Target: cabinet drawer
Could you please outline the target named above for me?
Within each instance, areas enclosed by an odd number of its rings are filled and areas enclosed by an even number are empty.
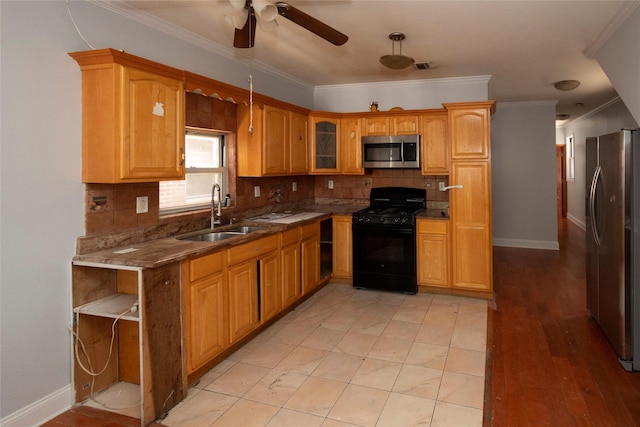
[[[313,222],[315,223],[310,224],[300,227],[300,239],[303,240],[320,234],[320,222]]]
[[[446,220],[436,220],[432,221],[426,220],[419,220],[418,222],[417,229],[418,233],[442,234],[446,236],[447,232],[448,224]]]
[[[265,253],[277,249],[278,245],[278,235],[268,236],[248,243],[233,247],[228,250],[228,261],[229,265],[235,264],[249,259],[258,257]]]
[[[299,229],[296,227],[281,233],[281,247],[284,247],[293,244],[297,243],[299,240]]]
[[[223,267],[223,252],[218,252],[207,255],[189,261],[189,278],[191,282],[198,280],[205,277],[221,271]]]

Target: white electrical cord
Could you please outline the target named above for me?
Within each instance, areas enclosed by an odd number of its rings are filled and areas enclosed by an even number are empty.
[[[115,318],[111,328],[112,335],[110,343],[109,352],[105,365],[99,372],[95,372],[83,341],[81,341],[79,328],[80,318],[80,313],[77,313],[76,322],[76,330],[69,324],[69,328],[74,337],[74,352],[76,360],[81,369],[86,373],[91,376],[90,394],[89,399],[106,409],[117,410],[122,410],[134,408],[139,406],[139,402],[137,402],[133,405],[119,408],[115,407],[111,407],[104,403],[99,401],[93,396],[94,392],[95,378],[103,373],[108,366],[113,352],[113,346],[115,339],[115,327],[118,321],[126,314],[137,311],[138,307],[138,303],[136,301],[129,310],[124,311]],[[78,343],[79,343],[83,353],[87,360],[89,368],[86,368],[81,361],[78,352]]]
[[[80,31],[75,21],[71,12],[70,7],[69,0],[66,0],[66,4],[69,16],[76,30],[76,31],[80,37],[84,42],[91,50],[95,50],[95,48],[90,44],[88,42],[83,36]]]

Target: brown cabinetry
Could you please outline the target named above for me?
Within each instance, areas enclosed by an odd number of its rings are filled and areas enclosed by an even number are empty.
[[[266,105],[262,108],[257,105],[253,105],[253,118],[250,107],[240,103],[237,108],[238,122],[237,147],[238,175],[254,177],[267,176],[277,176],[308,173],[308,159],[307,116],[278,107]],[[248,130],[252,125],[252,133]]]
[[[493,293],[492,252],[491,191],[490,140],[490,116],[495,106],[495,102],[484,102],[445,104],[449,117],[449,136],[451,152],[450,180],[449,185],[453,187],[450,192],[451,251],[452,255],[451,284],[453,288],[484,293]]]
[[[449,166],[450,162],[449,153],[449,141],[447,137],[448,119],[448,114],[445,110],[422,115],[421,120],[422,140],[421,138],[422,152],[421,157],[422,171],[422,175],[445,175],[449,173]]]
[[[300,227],[301,253],[301,277],[302,295],[306,295],[320,284],[320,222],[315,222],[310,224]]]
[[[221,251],[215,253],[191,259],[185,262],[185,284],[184,288],[186,331],[187,374],[191,374],[225,349],[229,344],[228,301],[226,278],[226,251]]]
[[[352,228],[351,230],[352,220],[351,215],[333,215],[333,240],[332,244],[333,270],[333,277],[351,279],[353,275],[352,266]]]
[[[448,221],[444,220],[437,220],[419,219],[417,222],[417,247],[418,285],[425,286],[449,287],[449,273],[450,269],[449,260],[449,250]]]
[[[297,301],[301,293],[301,289],[300,285],[301,281],[300,239],[298,228],[294,228],[281,233],[281,260],[282,282],[282,307],[285,308]]]
[[[281,306],[279,271],[278,236],[274,235],[229,248],[228,254],[229,321],[230,327],[230,342],[234,343],[255,329],[260,323],[280,310]]]
[[[341,136],[340,137],[340,173],[346,175],[360,175],[364,174],[364,169],[362,165],[362,153],[361,130],[361,125],[362,119],[354,117],[342,117],[340,121]]]
[[[340,172],[340,120],[338,115],[332,116],[320,116],[311,114],[310,118],[311,158],[311,165],[310,172],[313,174],[336,174]]]
[[[405,135],[412,134],[416,134],[420,133],[420,126],[419,117],[416,115],[387,115],[378,114],[374,115],[368,116],[363,119],[363,136]]]
[[[69,54],[78,62],[82,71],[82,181],[92,183],[111,183],[144,182],[178,179],[184,179],[184,133],[185,97],[182,71],[111,49],[102,49]]]

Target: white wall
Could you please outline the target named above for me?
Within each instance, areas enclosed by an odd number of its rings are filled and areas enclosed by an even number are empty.
[[[0,69],[2,96],[0,102],[0,198],[0,325],[0,424],[7,426],[35,425],[71,405],[71,361],[69,325],[70,315],[70,261],[75,252],[75,238],[83,234],[83,186],[80,182],[81,170],[81,74],[77,65],[66,53],[88,49],[76,33],[69,19],[64,1],[3,1],[0,5]],[[97,48],[114,47],[153,60],[238,85],[246,83],[247,69],[202,47],[197,47],[113,13],[91,3],[71,1],[72,11],[86,39]],[[311,89],[253,70],[256,91],[303,106],[312,107],[314,93]]]
[[[585,148],[586,138],[614,132],[624,128],[634,128],[638,126],[625,104],[620,99],[607,105],[565,125],[564,132],[566,137],[574,134],[575,156],[575,181],[567,183],[567,218],[585,230],[585,192],[587,180],[585,174]]]
[[[636,121],[640,123],[640,7],[638,7],[624,23],[607,41],[596,53],[595,57]]]
[[[555,101],[542,101],[544,102],[498,103],[496,113],[492,119],[492,179],[493,213],[493,244],[499,246],[507,246],[549,249],[558,249],[556,190],[555,181]]]
[[[360,112],[369,110],[371,102],[378,102],[380,111],[386,111],[395,107],[400,107],[404,109],[417,109],[442,108],[442,103],[453,102],[482,101],[488,100],[488,87],[490,76],[476,76],[455,78],[402,81],[391,82],[317,86],[314,95],[314,108],[317,110],[339,112]]]

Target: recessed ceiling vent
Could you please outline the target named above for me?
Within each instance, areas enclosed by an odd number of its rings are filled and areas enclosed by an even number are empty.
[[[413,64],[414,69],[419,70],[428,70],[432,69],[437,68],[437,64],[434,62],[417,62]]]

